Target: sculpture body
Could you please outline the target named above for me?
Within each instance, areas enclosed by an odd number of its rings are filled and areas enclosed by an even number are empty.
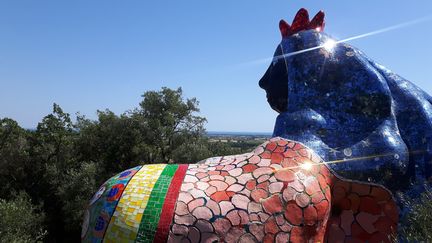
[[[274,138],[247,154],[209,159],[200,164],[182,165],[167,165],[163,164],[147,165],[126,171],[107,181],[91,201],[83,229],[83,240],[87,242],[138,242],[303,242],[340,242],[345,240],[374,241],[388,241],[388,235],[394,233],[398,222],[398,209],[389,191],[379,185],[352,181],[337,177],[315,153],[302,144],[280,138]]]

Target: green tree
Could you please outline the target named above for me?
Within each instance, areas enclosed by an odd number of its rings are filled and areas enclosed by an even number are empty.
[[[66,230],[65,216],[67,213],[63,210],[64,204],[64,198],[58,192],[59,188],[70,181],[67,181],[66,172],[72,169],[80,167],[80,163],[76,158],[76,153],[74,149],[74,145],[77,135],[69,114],[64,112],[59,105],[53,103],[53,112],[43,118],[37,127],[36,131],[32,133],[31,140],[30,158],[33,166],[33,180],[34,184],[28,192],[37,202],[43,203],[44,210],[46,214],[46,220],[47,228],[49,233],[47,237],[48,240],[59,240],[64,241],[69,238],[79,241],[79,237],[74,238],[74,234],[79,236],[79,228],[75,226],[76,232]]]
[[[430,187],[426,186],[425,191],[421,194],[419,198],[415,200],[411,198],[404,197],[404,206],[406,207],[407,211],[405,215],[402,219],[402,227],[397,238],[401,242],[432,242],[432,223],[431,225],[432,217],[432,192]]]
[[[77,148],[79,159],[85,161],[92,161],[98,163],[104,170],[106,175],[111,175],[123,170],[134,166],[140,164],[148,159],[146,155],[150,153],[146,150],[143,141],[144,134],[142,134],[142,129],[139,128],[140,124],[135,120],[126,114],[118,116],[108,109],[104,111],[98,111],[98,121],[92,121],[83,117],[78,117],[77,127],[80,131],[79,138],[77,142]]]
[[[69,160],[74,157],[73,155],[73,145],[75,132],[73,131],[74,126],[68,113],[63,112],[60,106],[54,103],[52,113],[44,117],[42,121],[38,123],[33,142],[33,155],[35,156],[48,166],[54,165],[58,167],[63,167],[60,169],[64,169],[71,165]]]
[[[8,118],[0,119],[0,182],[2,186],[2,190],[0,193],[0,198],[8,199],[12,192],[16,192],[28,189],[32,182],[28,178],[32,178],[30,172],[32,171],[28,153],[29,145],[27,139],[27,132],[19,126],[17,122]]]
[[[151,147],[155,154],[150,157],[152,162],[176,162],[181,163],[190,162],[189,158],[177,156],[179,160],[175,161],[174,154],[179,154],[178,149],[183,151],[185,147],[191,148],[200,142],[205,132],[204,126],[206,119],[195,114],[200,111],[198,107],[199,102],[194,98],[184,100],[182,89],[174,90],[164,87],[159,91],[149,91],[143,94],[143,100],[140,104],[140,108],[132,112],[132,116],[137,118],[142,123],[143,133],[147,135],[144,142]]]
[[[22,192],[10,199],[11,200],[0,199],[0,242],[38,242],[42,240],[46,233],[43,227],[44,215],[41,211],[41,208],[32,204],[30,199],[26,193]]]
[[[74,232],[74,240],[79,240],[79,236],[78,232],[80,232],[84,209],[87,207],[89,199],[98,187],[101,184],[96,182],[98,173],[98,165],[91,162],[83,162],[79,168],[72,168],[65,172],[64,178],[64,182],[60,184],[55,194],[61,199],[62,204],[63,218],[65,230],[68,232]]]
[[[79,139],[77,145],[77,149],[79,153],[79,160],[84,160],[96,162],[102,166],[106,175],[112,175],[121,171],[139,164],[148,163],[165,163],[169,162],[190,163],[211,155],[204,133],[205,118],[195,115],[199,112],[198,102],[195,98],[187,99],[182,98],[182,89],[173,90],[168,88],[163,88],[159,91],[148,91],[143,94],[143,99],[139,107],[118,116],[109,110],[98,111],[98,120],[92,121],[83,117],[78,118],[77,127],[79,131]]]

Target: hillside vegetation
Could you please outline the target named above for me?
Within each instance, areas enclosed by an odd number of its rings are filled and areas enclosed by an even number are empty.
[[[197,115],[199,111],[198,102],[195,98],[187,99],[183,98],[181,88],[174,90],[166,88],[156,91],[151,91],[144,93],[138,107],[117,116],[111,110],[97,111],[97,120],[91,120],[79,115],[74,122],[68,113],[64,112],[59,105],[54,104],[52,113],[44,117],[35,130],[27,130],[20,127],[17,122],[9,118],[0,119],[0,182],[2,186],[0,193],[0,242],[11,242],[13,238],[18,242],[33,242],[39,240],[50,242],[79,242],[81,222],[83,217],[83,212],[90,197],[104,181],[123,170],[146,163],[190,163],[217,155],[238,154],[251,149],[255,144],[245,143],[241,146],[232,146],[228,143],[210,141],[205,135],[204,125],[207,119]]]

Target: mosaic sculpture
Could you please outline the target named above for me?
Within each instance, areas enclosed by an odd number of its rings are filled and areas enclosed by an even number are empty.
[[[290,27],[283,19],[280,23],[280,29],[283,37],[275,52],[273,62],[259,83],[260,87],[266,90],[268,101],[273,109],[280,113],[277,118],[273,135],[301,142],[317,153],[335,172],[347,178],[377,183],[385,186],[393,192],[402,191],[415,194],[432,175],[432,97],[413,84],[371,60],[359,50],[343,42],[339,43],[323,32],[324,24],[324,13],[320,12],[309,22],[306,9],[300,9]],[[344,164],[330,162],[345,160]]]
[[[346,242],[389,242],[396,234],[400,211],[395,192],[419,193],[422,182],[430,176],[428,145],[430,140],[430,97],[418,88],[368,59],[359,51],[344,43],[338,43],[322,32],[324,25],[324,12],[319,12],[310,22],[306,10],[300,9],[291,26],[281,20],[282,43],[277,48],[273,62],[259,83],[265,89],[271,107],[280,113],[277,119],[273,138],[250,153],[240,155],[211,158],[196,164],[183,165],[159,164],[139,166],[123,172],[105,182],[91,200],[85,215],[82,231],[82,242]]]
[[[182,165],[157,164],[140,166],[126,171],[108,180],[99,190],[91,200],[85,219],[82,233],[83,241],[88,242],[198,242],[302,242],[307,240],[314,242],[340,242],[346,240],[354,240],[376,242],[388,240],[387,236],[395,232],[398,220],[398,208],[390,192],[380,185],[350,181],[336,176],[315,153],[300,143],[276,137],[256,148],[253,152],[241,155],[212,158],[198,164]]]

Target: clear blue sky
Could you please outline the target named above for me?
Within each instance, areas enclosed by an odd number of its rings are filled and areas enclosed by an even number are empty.
[[[271,57],[281,37],[278,28],[278,22],[282,17],[290,23],[299,7],[306,7],[313,15],[322,8],[326,13],[326,32],[340,39],[364,33],[432,14],[432,0],[416,1],[306,1],[302,0],[268,1],[257,0],[181,1],[90,1],[86,0],[62,1],[1,1],[0,7],[0,117],[11,117],[27,128],[35,127],[42,117],[51,112],[52,103],[56,102],[66,111],[72,114],[79,112],[90,118],[96,118],[96,110],[108,108],[119,114],[138,105],[144,92],[166,86],[172,88],[182,86],[186,97],[196,97],[200,102],[201,114],[208,119],[207,130],[220,131],[241,131],[272,132],[276,114],[267,104],[264,91],[258,87],[257,83],[269,64],[242,65],[254,60]],[[350,42],[364,51],[367,55],[418,85],[432,94],[432,27],[432,21]]]

